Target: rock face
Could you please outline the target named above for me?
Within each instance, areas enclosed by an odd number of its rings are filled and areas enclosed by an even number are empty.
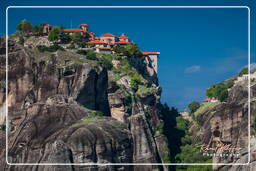
[[[99,63],[85,59],[81,56],[72,58],[75,54],[68,51],[41,54],[25,47],[10,41],[8,45],[9,49],[8,62],[8,127],[8,162],[13,163],[79,163],[83,164],[88,163],[162,163],[163,150],[160,146],[166,146],[166,140],[165,136],[156,138],[153,131],[159,122],[157,105],[159,101],[160,91],[155,91],[134,99],[135,95],[131,87],[130,78],[125,76],[113,83],[108,79],[112,73]],[[53,166],[8,166],[5,162],[5,132],[1,130],[0,135],[1,170],[31,170],[48,171],[53,170],[57,171],[68,170],[74,171],[79,170],[141,170],[166,169],[160,165],[158,166],[137,167],[117,165],[113,166],[105,165],[99,166],[95,165],[87,166],[69,165]],[[5,124],[5,105],[6,101],[5,72],[5,40],[1,38],[0,43],[0,112],[1,124]],[[151,85],[158,90],[157,77],[143,70],[141,74],[144,79],[148,77],[147,85]],[[140,72],[138,65],[134,62],[134,67]],[[145,62],[144,67],[151,67]],[[84,59],[86,62],[79,61]]]
[[[223,144],[233,146],[231,147],[242,148],[235,151],[235,153],[239,155],[236,157],[213,157],[213,163],[248,163],[248,147],[249,143],[248,126],[248,85],[249,84],[245,83],[240,85],[236,85],[229,90],[229,96],[226,102],[223,102],[209,110],[202,113],[197,117],[200,126],[200,130],[193,128],[194,141],[198,141],[200,139],[202,142],[210,147],[212,147],[221,142]],[[250,167],[246,166],[224,166],[218,165],[213,167],[214,170],[225,171],[250,170]],[[251,144],[251,167],[255,166],[255,151],[256,153],[255,144],[255,131],[252,127],[252,131]],[[252,121],[254,120],[256,108],[256,104],[254,100],[251,100],[251,107]],[[251,99],[255,98],[255,86],[251,87],[252,94]],[[218,149],[217,153],[220,152]]]

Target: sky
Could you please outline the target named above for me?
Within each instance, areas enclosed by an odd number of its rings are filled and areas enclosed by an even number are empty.
[[[67,28],[71,27],[75,28],[82,23],[89,24],[91,30],[98,36],[108,32],[118,36],[122,33],[131,38],[139,46],[142,51],[157,51],[161,53],[158,62],[158,76],[160,85],[163,91],[162,93],[161,102],[166,103],[181,110],[193,101],[204,101],[206,88],[214,84],[225,80],[237,74],[242,68],[248,64],[248,8],[236,8],[232,9],[222,8],[209,8],[205,9],[193,8],[170,8],[166,9],[152,8],[148,9],[136,8],[122,8],[116,9],[112,8],[74,9],[27,9],[14,9],[10,8],[8,12],[9,17],[8,32],[11,33],[15,32],[16,25],[24,18],[34,24],[38,24],[44,22],[54,25],[62,25]],[[62,4],[50,1],[39,1],[25,0],[21,2],[14,0],[12,1],[4,1],[1,5],[0,21],[5,21],[5,8],[10,5],[113,5],[148,5],[177,5],[182,6],[201,5],[248,5],[251,9],[251,30],[255,28],[253,20],[255,17],[254,11],[256,3],[243,0],[226,1],[216,0],[214,3],[209,0],[205,0],[203,3],[195,0],[185,1],[124,1],[120,2],[114,1],[95,1],[91,2],[85,1],[68,1],[64,0]],[[255,36],[253,32],[251,34],[251,61],[254,62],[254,49],[253,45]],[[0,33],[1,35],[5,34],[5,23],[2,23]]]

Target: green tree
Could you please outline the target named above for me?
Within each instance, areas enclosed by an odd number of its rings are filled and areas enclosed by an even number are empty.
[[[36,25],[32,28],[32,32],[35,33],[42,33],[43,31],[43,26],[41,25]]]
[[[241,76],[245,74],[248,74],[248,67],[243,68],[240,72],[239,75],[240,76]]]
[[[209,97],[215,97],[215,89],[212,87],[211,87],[207,89],[206,92],[206,96]]]
[[[48,36],[48,40],[50,41],[54,41],[58,39],[61,31],[59,27],[54,27],[50,32]]]
[[[125,46],[125,50],[124,54],[128,56],[140,57],[144,57],[143,56],[141,52],[136,44],[129,44]]]
[[[219,93],[217,97],[219,101],[220,100],[222,102],[226,100],[228,96],[228,90],[226,89],[222,89]]]
[[[93,60],[98,60],[97,57],[96,53],[92,50],[90,50],[86,52],[86,59]]]
[[[70,37],[69,34],[62,32],[59,34],[59,38],[62,44],[63,43],[68,43],[72,40],[71,39]],[[74,45],[73,43],[72,47]],[[75,48],[75,47],[74,46],[74,48]],[[72,48],[71,47],[71,49],[72,49]]]
[[[121,54],[123,54],[127,56],[142,57],[143,57],[143,56],[140,50],[136,44],[129,44],[125,46],[116,46],[113,48],[114,52]]]
[[[188,105],[189,109],[190,109],[190,113],[193,113],[200,107],[200,103],[195,101],[194,101]]]
[[[181,153],[180,153],[175,157],[177,162],[180,163],[212,163],[212,161],[210,159],[210,157],[204,156],[203,155],[199,148],[195,145],[185,145],[181,147]],[[176,170],[179,171],[212,171],[212,166],[191,166],[179,165],[181,166],[176,166]]]
[[[81,32],[74,32],[74,33],[70,35],[71,40],[75,42],[81,42],[83,38],[83,35],[82,37]]]
[[[124,54],[126,50],[123,46],[118,45],[114,47],[113,50],[115,52],[121,54],[121,53]]]
[[[188,128],[189,122],[181,117],[181,116],[177,117],[176,118],[176,125],[177,123],[176,127],[177,129],[182,131],[186,132],[186,131]]]
[[[30,33],[32,31],[33,27],[33,25],[29,22],[27,20],[23,20],[17,25],[16,29],[19,31],[21,31],[25,33]]]
[[[103,67],[109,70],[113,67],[111,60],[110,60],[106,58],[103,57],[99,59],[100,62]]]
[[[206,95],[209,97],[214,97],[221,101],[225,101],[228,96],[228,88],[232,87],[234,83],[232,81],[231,83],[227,83],[225,84],[221,83],[217,84],[212,87],[208,88],[206,91]]]
[[[134,74],[131,78],[131,88],[135,91],[137,91],[138,87],[138,86],[141,82],[141,79],[139,75],[138,74]]]

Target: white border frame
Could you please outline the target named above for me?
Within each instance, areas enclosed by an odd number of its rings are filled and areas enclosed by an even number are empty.
[[[22,165],[20,166],[27,165],[43,165],[41,166],[50,165],[84,165],[88,166],[93,165],[99,165],[103,166],[112,165],[134,165],[132,166],[139,165],[161,165],[165,166],[174,165],[213,165],[211,166],[218,165],[249,165],[251,156],[250,141],[251,130],[250,129],[250,73],[249,71],[248,82],[248,155],[248,162],[246,163],[104,163],[50,163],[9,163],[8,160],[8,124],[9,126],[8,119],[8,10],[12,8],[244,8],[248,10],[248,69],[250,72],[250,8],[247,6],[8,6],[6,9],[6,163],[9,165],[17,165],[15,166]]]

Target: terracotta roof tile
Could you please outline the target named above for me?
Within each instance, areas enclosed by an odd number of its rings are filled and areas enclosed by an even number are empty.
[[[88,27],[90,25],[86,24],[79,24],[82,26]]]
[[[102,37],[117,37],[113,35],[114,34],[107,33],[101,36]]]
[[[126,41],[120,41],[115,43],[119,44],[128,44],[130,42]]]
[[[143,55],[159,55],[161,53],[157,52],[142,52]]]
[[[67,32],[82,32],[84,30],[80,29],[65,29],[62,31]]]
[[[98,40],[93,40],[95,41],[90,41],[86,43],[88,44],[104,44],[106,43]]]
[[[129,38],[125,36],[121,36],[118,38],[123,39],[127,39]]]

